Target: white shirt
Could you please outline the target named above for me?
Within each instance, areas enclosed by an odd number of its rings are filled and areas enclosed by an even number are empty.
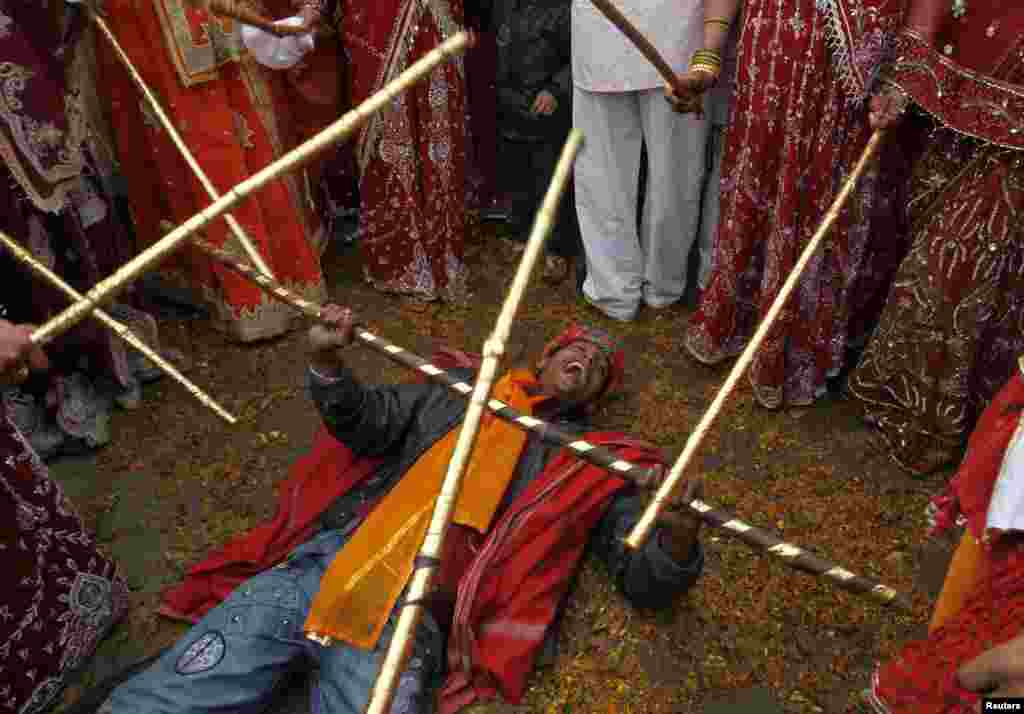
[[[588,0],[572,0],[572,73],[575,87],[592,92],[621,92],[646,90],[663,87],[664,82],[657,70],[633,45],[627,37],[617,28]],[[688,68],[691,54],[703,45],[703,2],[699,0],[613,0],[616,6],[654,46],[677,74]]]

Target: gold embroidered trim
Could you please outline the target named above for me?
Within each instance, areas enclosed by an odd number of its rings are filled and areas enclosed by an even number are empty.
[[[163,32],[167,50],[184,88],[219,79],[219,67],[239,60],[244,53],[238,24],[230,19],[210,16],[210,21],[200,24],[207,43],[195,44],[183,0],[152,0],[159,23]]]
[[[993,79],[986,75],[980,74],[962,66],[934,50],[920,33],[908,29],[903,30],[901,34],[912,39],[930,51],[931,57],[949,71],[953,73],[985,87],[1007,93],[1024,99],[1024,90],[1017,85]],[[947,93],[941,78],[937,74],[927,63],[906,61],[900,56],[881,80],[884,85],[897,89],[905,97],[912,98],[895,75],[915,73],[927,74],[936,88],[937,98],[942,99]],[[977,133],[963,130],[948,124],[944,117],[915,101],[915,105],[947,129],[959,135],[978,140],[991,145],[1015,151],[1022,151],[1022,146],[993,140]],[[975,104],[979,111],[989,110],[989,114],[995,116],[1002,115],[1008,119],[1008,114],[997,104],[989,102]]]
[[[80,98],[73,91],[65,95],[65,113],[68,129],[66,133],[49,124],[38,124],[17,112],[23,107],[18,96],[35,74],[30,68],[14,63],[0,63],[0,117],[4,124],[0,129],[0,154],[19,185],[38,209],[47,212],[58,212],[64,207],[68,192],[73,189],[82,170],[83,160],[80,148],[87,132]],[[42,166],[36,158],[33,143],[54,147],[62,145],[57,162],[49,170]],[[44,182],[53,190],[46,195],[39,189]]]
[[[241,342],[250,342],[272,338],[290,331],[301,322],[302,316],[292,307],[262,294],[260,304],[249,308],[238,308],[230,304],[216,287],[205,284],[197,284],[188,274],[178,269],[169,269],[163,273],[170,283],[191,293],[213,308],[213,327]],[[303,298],[314,302],[323,303],[328,298],[324,280],[320,279],[313,283],[283,282],[287,289]]]
[[[416,29],[426,9],[438,26],[442,42],[461,29],[455,21],[447,0],[407,0],[401,8],[385,54],[386,59],[372,91],[376,92],[407,68],[412,47],[416,40]],[[383,130],[383,126],[388,117],[389,109],[385,109],[372,116],[360,136],[357,148],[357,163],[361,175],[375,153]],[[460,55],[454,61],[459,76],[464,77],[464,64]]]

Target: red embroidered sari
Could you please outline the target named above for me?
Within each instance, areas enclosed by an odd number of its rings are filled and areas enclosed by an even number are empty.
[[[940,123],[915,171],[910,208],[913,225],[911,250],[901,265],[877,331],[850,381],[850,390],[864,403],[867,417],[879,427],[894,460],[906,470],[924,474],[956,459],[980,411],[1012,373],[1017,356],[1024,350],[1024,176],[1021,165],[1024,150],[1024,6],[1014,0],[967,3],[965,14],[955,19],[947,2],[918,0],[912,6],[935,10],[932,42],[910,31],[900,35],[895,55],[899,58],[886,74],[886,79],[900,88]]]
[[[466,297],[466,270],[463,260],[463,243],[466,224],[466,114],[465,67],[461,57],[437,67],[428,78],[403,93],[365,125],[357,138],[356,157],[360,180],[360,225],[366,280],[380,290],[408,294],[427,300],[442,299],[461,303]],[[345,2],[343,40],[351,59],[352,102],[357,105],[463,26],[463,0],[377,0],[375,2]]]
[[[108,24],[214,185],[222,193],[281,156],[298,142],[284,76],[259,65],[241,49],[236,27],[228,20],[216,20],[182,0],[114,0],[107,4]],[[212,202],[206,194],[103,39],[98,39],[97,53],[112,115],[117,118],[116,138],[122,170],[128,182],[130,203],[141,242],[147,245]],[[320,221],[311,208],[308,173],[296,173],[271,183],[232,211],[279,280],[292,290],[313,300],[323,300],[324,288],[319,263]],[[288,330],[295,321],[294,311],[268,298],[254,286],[204,257],[200,252],[187,246],[168,262],[168,269],[200,292],[213,305],[218,320],[233,337],[245,341],[271,337]],[[217,246],[225,245],[245,258],[223,219],[206,227],[205,238]]]
[[[903,0],[751,0],[743,6],[734,107],[726,141],[721,184],[721,217],[714,251],[711,277],[686,334],[687,349],[698,360],[711,365],[741,352],[780,289],[869,137],[864,97],[875,67],[881,60],[891,31],[898,28]],[[872,223],[896,212],[897,202],[876,168],[868,171],[824,245],[812,260],[793,295],[751,365],[750,376],[758,402],[767,407],[810,404],[824,391],[826,378],[842,367],[854,294],[869,293],[889,277],[886,258],[869,245]]]

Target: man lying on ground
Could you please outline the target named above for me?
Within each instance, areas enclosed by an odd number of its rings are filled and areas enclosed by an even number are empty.
[[[179,714],[220,711],[257,712],[287,670],[301,657],[317,665],[313,696],[314,711],[359,714],[364,710],[403,602],[402,598],[461,426],[467,402],[435,384],[363,385],[344,366],[341,351],[353,341],[353,313],[333,304],[324,309],[325,325],[310,329],[311,362],[308,377],[311,395],[329,432],[359,456],[380,459],[351,482],[323,515],[324,531],[291,553],[287,561],[244,582],[147,670],[118,687],[99,711],[109,714]],[[391,711],[428,712],[435,695],[441,712],[453,712],[474,701],[502,695],[515,703],[522,696],[527,677],[589,541],[594,546],[631,602],[640,607],[668,607],[698,579],[703,563],[697,518],[670,511],[643,548],[631,552],[621,541],[638,519],[646,500],[634,486],[492,416],[486,416],[466,474],[431,595]],[[662,459],[652,447],[622,434],[587,432],[587,420],[595,405],[621,385],[625,357],[605,332],[575,325],[547,345],[534,370],[511,370],[495,385],[494,396],[523,412],[585,433],[588,440],[616,450],[625,459],[657,467]],[[683,498],[694,498],[698,487],[692,482]]]

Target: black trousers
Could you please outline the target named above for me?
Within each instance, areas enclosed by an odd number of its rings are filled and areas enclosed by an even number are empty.
[[[519,112],[499,111],[498,181],[501,192],[510,198],[509,221],[515,239],[526,240],[532,227],[534,218],[542,203],[569,130],[567,107],[562,107],[551,117],[524,118]],[[582,246],[575,205],[573,185],[571,179],[559,205],[557,220],[546,244],[547,253],[571,259],[581,254]]]

